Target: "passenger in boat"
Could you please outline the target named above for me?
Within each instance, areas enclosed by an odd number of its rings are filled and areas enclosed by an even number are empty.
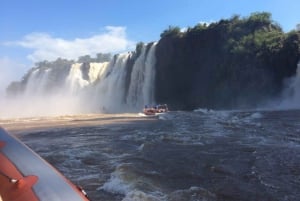
[[[150,115],[157,113],[156,112],[156,111],[155,107],[148,107],[146,104],[143,111],[145,113],[143,114]]]
[[[146,106],[145,104],[143,111],[145,114],[147,112],[148,108],[147,104]]]
[[[168,109],[168,108],[167,104],[164,104],[165,113],[166,112],[170,111]]]
[[[150,109],[150,112],[155,113],[157,112],[157,106],[156,105],[154,106]]]
[[[162,106],[163,105],[158,105],[157,107],[157,111],[160,113],[164,112]]]
[[[159,114],[160,113],[168,112],[168,108],[166,104],[162,104],[164,105],[161,104],[159,105],[158,105],[156,110]]]
[[[168,104],[157,104],[159,105],[155,105],[151,107],[148,107],[148,105],[145,105],[143,111],[146,114],[151,114],[162,113],[167,112],[169,111],[167,105]]]

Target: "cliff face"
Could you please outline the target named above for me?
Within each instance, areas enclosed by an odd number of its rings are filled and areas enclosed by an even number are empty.
[[[221,109],[228,109],[246,107],[254,107],[261,104],[265,101],[278,96],[283,88],[283,81],[296,73],[297,64],[300,58],[300,33],[295,31],[287,34],[283,33],[280,27],[271,21],[269,13],[260,13],[243,20],[236,16],[229,20],[225,20],[209,25],[198,25],[193,28],[189,28],[186,32],[180,32],[176,27],[170,28],[163,33],[156,50],[156,84],[155,96],[157,102],[168,103],[171,108],[182,109],[192,109],[200,107]]]

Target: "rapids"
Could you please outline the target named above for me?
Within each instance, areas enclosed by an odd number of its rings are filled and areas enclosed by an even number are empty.
[[[27,131],[17,134],[19,138],[58,169],[75,183],[83,187],[93,201],[159,201],[196,201],[200,200],[213,201],[246,201],[269,200],[277,201],[292,200],[299,200],[300,194],[300,119],[300,110],[217,111],[204,109],[199,109],[192,112],[186,112],[180,111],[167,113],[154,119],[142,117],[144,121],[130,121],[130,117],[122,116],[129,121],[127,123],[113,122],[109,124],[89,125],[64,128],[51,128],[38,131]]]

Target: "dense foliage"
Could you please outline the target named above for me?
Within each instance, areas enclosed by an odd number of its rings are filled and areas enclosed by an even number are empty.
[[[222,20],[209,24],[199,24],[183,32],[177,27],[170,27],[162,33],[156,52],[157,59],[156,94],[156,98],[158,102],[166,102],[175,108],[187,109],[191,109],[199,107],[222,108],[253,107],[270,98],[277,96],[282,89],[284,79],[295,74],[300,57],[300,32],[295,30],[289,33],[284,33],[280,26],[271,20],[271,14],[263,12],[261,13],[254,13],[250,16],[246,18],[241,18],[236,15],[227,20]]]

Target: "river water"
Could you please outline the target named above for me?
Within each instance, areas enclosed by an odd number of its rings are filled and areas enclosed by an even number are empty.
[[[300,200],[300,110],[272,111],[217,111],[200,109],[192,112],[172,112],[155,117],[141,121],[93,125],[81,127],[55,128],[38,131],[25,132],[18,135],[19,138],[76,184],[82,186],[87,192],[92,201],[203,201],[268,201],[291,201]]]

